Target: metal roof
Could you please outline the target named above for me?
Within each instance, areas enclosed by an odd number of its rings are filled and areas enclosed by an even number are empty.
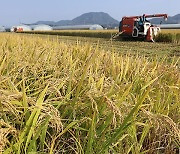
[[[180,24],[161,24],[163,25],[159,25],[161,29],[180,29]]]

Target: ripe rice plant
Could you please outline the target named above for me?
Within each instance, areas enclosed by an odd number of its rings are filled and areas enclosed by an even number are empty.
[[[21,33],[38,34],[54,35],[65,36],[74,36],[85,37],[100,38],[104,38],[108,39],[113,38],[111,37],[119,31],[117,30],[61,30],[57,31],[35,31],[19,32]],[[162,30],[162,32],[157,35],[155,39],[156,42],[163,42],[178,43],[179,45],[180,41],[180,31],[178,30]],[[120,41],[120,38],[119,39]]]
[[[68,36],[73,36],[86,37],[101,38],[106,38],[110,39],[111,38],[113,34],[117,33],[117,30],[56,30],[52,31],[35,31],[19,32],[22,33],[39,34],[53,35]]]
[[[175,34],[180,33],[180,29],[161,29],[161,33],[174,33]]]
[[[0,151],[5,154],[12,153],[67,153],[90,154],[94,153],[98,154],[109,153],[130,153],[134,154],[145,153],[170,153],[175,154],[179,152],[180,142],[179,118],[180,86],[180,76],[177,59],[169,63],[166,58],[152,57],[146,57],[142,55],[138,55],[133,56],[129,54],[123,55],[115,51],[114,49],[107,51],[100,49],[98,45],[94,48],[90,43],[82,44],[78,41],[74,44],[67,41],[62,43],[57,39],[39,38],[35,36],[30,36],[11,34],[0,34]]]
[[[175,43],[179,44],[180,42],[180,33],[160,33],[156,36],[155,41],[158,42],[166,42]]]

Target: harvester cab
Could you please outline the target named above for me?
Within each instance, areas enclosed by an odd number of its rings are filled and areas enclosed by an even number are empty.
[[[167,18],[167,14],[163,14],[147,15],[144,14],[143,16],[139,16],[123,17],[119,25],[119,33],[122,38],[133,38],[142,39],[148,41],[153,41],[154,43],[154,38],[158,33],[160,31],[160,27],[156,26],[157,25],[152,25],[148,19],[147,21],[147,18],[151,18],[164,17],[165,21]]]

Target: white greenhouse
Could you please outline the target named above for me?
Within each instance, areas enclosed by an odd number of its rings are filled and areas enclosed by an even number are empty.
[[[6,31],[5,28],[6,27],[0,26],[0,32],[5,32]]]
[[[50,31],[54,29],[50,26],[48,25],[35,25],[34,27],[33,25],[33,30],[36,31]]]
[[[61,26],[57,26],[53,27],[53,30],[103,30],[103,27],[100,25],[96,24],[94,25],[75,25]]]
[[[180,24],[161,24],[163,25],[159,25],[161,29],[180,29]]]
[[[17,25],[19,26],[14,26],[11,28],[11,32],[17,32],[28,31],[32,31],[32,28],[30,26],[24,25]]]

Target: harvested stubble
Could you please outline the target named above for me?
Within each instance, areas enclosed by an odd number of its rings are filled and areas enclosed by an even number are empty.
[[[90,153],[134,153],[179,153],[178,149],[180,144],[179,117],[180,85],[180,76],[176,60],[169,64],[166,59],[150,58],[139,56],[121,55],[114,51],[102,51],[97,45],[96,49],[89,44],[83,45],[80,43],[74,44],[39,38],[31,36],[32,38],[20,35],[1,34],[0,37],[0,139],[0,150],[6,153],[28,153],[32,152],[43,153]]]

